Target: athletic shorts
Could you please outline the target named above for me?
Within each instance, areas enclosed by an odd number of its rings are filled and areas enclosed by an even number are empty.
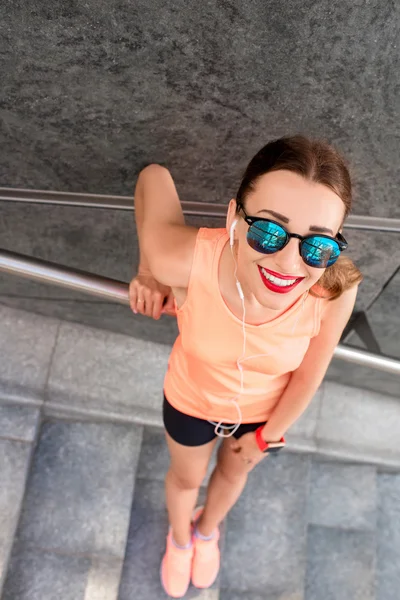
[[[167,432],[174,441],[185,446],[200,446],[208,443],[217,437],[215,430],[215,425],[213,425],[206,420],[184,414],[172,406],[164,395],[163,414],[164,425]],[[233,435],[237,440],[244,434],[257,430],[261,425],[265,425],[265,422],[256,423],[242,424]]]

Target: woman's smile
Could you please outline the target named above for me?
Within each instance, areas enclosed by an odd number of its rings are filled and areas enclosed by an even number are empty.
[[[287,293],[293,290],[305,277],[291,277],[279,275],[267,269],[258,265],[259,272],[263,283],[269,290],[273,292],[282,294]]]

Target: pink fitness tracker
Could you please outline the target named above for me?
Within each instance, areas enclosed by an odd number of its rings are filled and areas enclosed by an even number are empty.
[[[261,452],[266,453],[273,452],[277,452],[281,450],[285,445],[285,440],[283,436],[278,442],[266,442],[263,437],[262,432],[265,426],[261,426],[255,431],[257,444]]]

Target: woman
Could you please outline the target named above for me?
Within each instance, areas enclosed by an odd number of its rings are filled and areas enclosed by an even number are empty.
[[[343,158],[327,143],[293,135],[270,142],[256,154],[248,166],[235,199],[230,200],[225,229],[195,228],[186,226],[177,193],[169,171],[158,165],[150,165],[139,174],[135,194],[135,202],[140,251],[140,268],[129,288],[132,311],[158,319],[162,313],[176,309],[180,333],[173,348],[165,381],[164,422],[171,461],[166,480],[166,497],[170,523],[166,550],[161,569],[161,578],[165,591],[174,598],[184,597],[191,580],[196,587],[205,588],[213,585],[219,570],[218,527],[242,492],[249,472],[270,453],[284,446],[284,434],[304,411],[321,383],[343,330],[352,312],[361,275],[352,262],[341,254],[348,245],[340,232],[351,207],[351,180]],[[218,436],[224,438],[219,450],[217,465],[210,480],[205,507],[195,510],[199,490]]]

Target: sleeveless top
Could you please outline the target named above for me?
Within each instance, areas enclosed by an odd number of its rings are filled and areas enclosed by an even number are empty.
[[[224,247],[230,240],[225,229],[200,228],[198,233],[186,299],[181,308],[176,308],[179,333],[172,350],[164,383],[165,395],[172,406],[188,415],[208,420],[236,423],[238,419],[238,412],[231,400],[236,398],[241,410],[243,423],[266,422],[288,384],[292,372],[299,367],[309,346],[310,339],[318,334],[323,310],[327,302],[326,298],[318,298],[305,293],[281,315],[269,322],[258,325],[245,324],[246,336],[245,359],[241,361],[243,372],[243,390],[239,397],[240,387],[240,373],[237,363],[243,352],[243,337],[242,320],[236,317],[227,306],[220,292],[218,277],[219,262]]]

